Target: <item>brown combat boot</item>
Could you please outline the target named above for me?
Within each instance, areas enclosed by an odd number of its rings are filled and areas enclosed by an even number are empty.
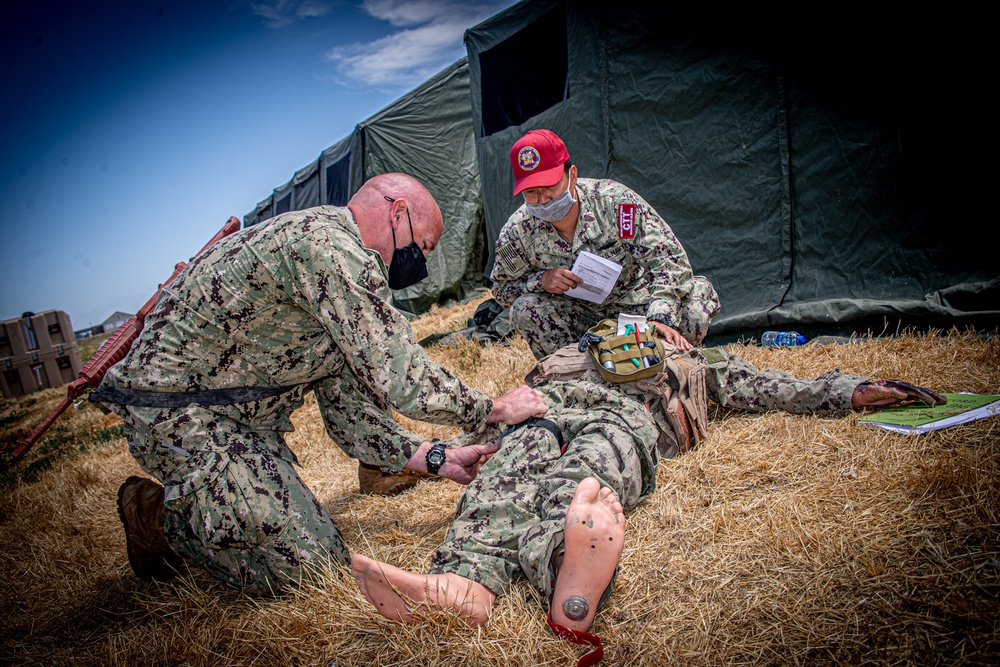
[[[121,486],[118,493],[118,512],[125,530],[128,559],[133,572],[142,579],[166,580],[176,576],[181,560],[167,543],[163,530],[166,513],[163,487],[151,480],[137,476],[130,476]]]
[[[436,476],[405,469],[398,473],[384,473],[376,466],[371,466],[359,461],[358,473],[360,490],[361,494],[389,496],[393,496],[413,487],[421,479],[437,479]]]

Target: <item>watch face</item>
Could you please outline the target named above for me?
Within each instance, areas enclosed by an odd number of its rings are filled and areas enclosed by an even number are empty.
[[[426,456],[427,471],[432,474],[436,474],[445,461],[445,447],[439,443],[433,446]]]

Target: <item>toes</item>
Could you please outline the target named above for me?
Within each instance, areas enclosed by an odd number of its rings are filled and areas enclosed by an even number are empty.
[[[600,483],[596,478],[588,477],[581,481],[578,485],[574,494],[573,502],[586,503],[592,502],[598,498],[601,490]]]
[[[614,491],[609,487],[600,485],[600,482],[596,478],[588,477],[578,483],[572,503],[577,505],[590,504],[600,504],[606,506],[613,513],[624,513],[623,506]]]
[[[600,492],[598,498],[603,501],[614,511],[622,511],[622,506],[619,499],[609,487],[603,487]]]

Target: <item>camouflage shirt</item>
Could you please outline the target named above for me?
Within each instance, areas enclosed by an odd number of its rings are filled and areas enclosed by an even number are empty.
[[[324,206],[284,214],[223,239],[195,258],[174,282],[164,288],[140,335],[125,358],[106,373],[104,384],[146,391],[181,392],[251,386],[294,387],[275,398],[212,408],[250,427],[291,431],[289,417],[313,382],[350,373],[355,383],[411,418],[472,428],[482,425],[492,411],[492,399],[460,382],[453,374],[433,363],[414,341],[409,323],[392,306],[386,268],[379,255],[363,246],[354,216],[347,208]]]
[[[580,204],[578,222],[572,244],[565,241],[551,224],[529,214],[524,204],[508,219],[497,240],[494,266],[491,276],[494,298],[507,308],[521,295],[528,292],[543,292],[541,277],[544,271],[559,267],[570,269],[579,253],[585,250],[620,264],[624,268],[614,288],[603,306],[619,305],[622,311],[637,312],[647,316],[664,315],[672,322],[679,322],[681,307],[692,288],[693,272],[684,249],[666,222],[637,193],[616,181],[578,178],[575,195]],[[633,227],[619,228],[619,213],[633,214]]]

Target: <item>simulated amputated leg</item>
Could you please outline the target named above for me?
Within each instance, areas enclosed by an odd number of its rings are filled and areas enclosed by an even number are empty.
[[[353,577],[369,602],[386,618],[412,623],[416,622],[411,612],[414,606],[423,603],[442,609],[454,611],[470,625],[482,625],[486,623],[496,595],[483,585],[455,574],[419,574],[406,571],[361,555],[353,555],[351,563]]]
[[[564,548],[564,534],[568,512],[580,483],[589,478],[599,480],[599,487],[610,488],[625,510],[635,507],[650,492],[655,468],[643,443],[655,442],[657,431],[649,413],[637,402],[620,399],[615,404],[613,395],[602,396],[602,403],[615,407],[613,412],[608,412],[595,405],[580,410],[579,419],[567,426],[566,431],[572,438],[564,454],[553,462],[548,474],[539,479],[540,520],[526,527],[518,545],[518,565],[544,600],[552,600],[557,576],[558,555]],[[589,387],[596,391],[607,385]]]
[[[625,523],[623,506],[610,488],[601,486],[597,479],[587,478],[580,482],[567,512],[564,533],[564,548],[558,556],[555,590],[550,605],[550,619],[559,625],[575,631],[587,630],[592,623],[602,596],[612,580],[623,549]]]
[[[500,450],[487,462],[459,501],[456,516],[445,542],[433,556],[430,575],[408,573],[357,554],[352,560],[353,575],[367,598],[384,617],[413,621],[413,601],[453,610],[473,624],[486,623],[494,597],[507,591],[513,579],[523,573],[544,599],[552,601],[557,577],[553,555],[564,548],[568,514],[576,518],[570,531],[570,557],[559,562],[568,568],[565,583],[575,585],[577,596],[594,600],[586,604],[595,611],[613,576],[621,551],[621,538],[605,541],[616,546],[610,552],[603,543],[591,550],[612,562],[601,574],[603,582],[584,589],[582,578],[570,574],[586,562],[579,557],[578,543],[590,544],[584,535],[595,536],[617,516],[622,531],[622,505],[635,506],[649,490],[645,481],[654,470],[642,443],[656,440],[656,427],[646,409],[602,384],[576,387],[561,384],[546,391],[551,413],[567,442],[565,450],[549,430],[524,426],[503,439]],[[579,484],[589,478],[576,504],[573,500]],[[573,418],[559,414],[572,409]]]

